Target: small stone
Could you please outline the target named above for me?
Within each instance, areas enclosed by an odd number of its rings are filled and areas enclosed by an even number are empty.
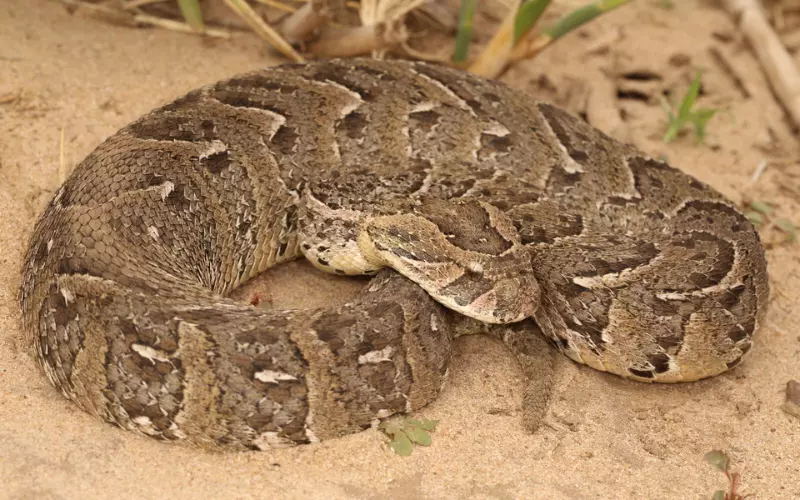
[[[786,402],[781,407],[786,413],[798,418],[800,418],[800,383],[794,380],[787,381],[786,390]]]
[[[786,400],[796,405],[800,405],[800,382],[795,380],[791,380],[787,382],[786,391]]]

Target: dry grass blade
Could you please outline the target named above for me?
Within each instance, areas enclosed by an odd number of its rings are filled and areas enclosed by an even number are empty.
[[[793,62],[792,58],[765,18],[763,12],[757,2],[753,0],[725,0],[724,4],[729,13],[734,17],[739,28],[745,34],[761,64],[764,71],[777,96],[787,111],[792,121],[796,127],[800,127],[800,72]]]
[[[245,21],[253,30],[257,34],[277,50],[290,59],[295,62],[304,62],[304,58],[285,40],[257,14],[247,2],[243,0],[224,0],[224,3]]]
[[[197,31],[187,24],[181,22],[149,15],[145,14],[136,14],[133,19],[136,24],[142,24],[154,26],[174,31],[185,33],[193,33],[210,36],[218,38],[229,38],[231,34],[226,31],[217,29],[205,28],[201,31]]]
[[[359,13],[361,21],[364,26],[376,25],[380,23],[387,23],[400,19],[414,9],[422,5],[427,0],[362,0]]]
[[[551,0],[526,0],[520,7],[515,18],[514,35],[514,43],[517,44],[535,25],[549,5]]]
[[[201,31],[197,31],[187,24],[182,22],[158,17],[146,14],[134,13],[128,10],[114,8],[101,4],[95,4],[74,0],[61,0],[64,4],[105,16],[110,20],[124,25],[136,27],[144,25],[157,27],[183,33],[199,34],[219,38],[229,38],[231,34],[226,31],[217,29],[205,28]]]
[[[123,9],[128,10],[136,9],[144,6],[156,3],[163,3],[169,0],[129,0],[123,4]]]
[[[406,33],[400,26],[390,27],[383,23],[372,25],[327,30],[324,36],[309,47],[310,52],[319,57],[353,57],[388,49],[401,44],[405,41]]]
[[[321,15],[314,9],[313,2],[309,1],[283,20],[280,26],[280,31],[286,39],[294,42],[303,40],[312,35],[314,31],[325,23],[325,17]]]
[[[271,7],[275,8],[282,11],[292,13],[297,11],[297,7],[290,6],[282,3],[275,0],[256,0],[257,3]]]
[[[496,78],[504,71],[508,64],[513,46],[513,40],[516,17],[520,4],[520,0],[512,0],[509,10],[501,26],[481,53],[469,67],[470,72],[489,78]]]
[[[418,60],[437,63],[445,65],[454,65],[448,58],[433,54],[426,53],[415,49],[408,44],[407,41],[399,43],[404,52],[411,57]]]
[[[515,47],[511,57],[513,61],[534,57],[547,47],[560,38],[599,16],[605,13],[631,2],[633,0],[600,0],[574,10],[560,19],[553,25],[528,41],[521,40]]]
[[[428,0],[363,0],[360,5],[359,12],[361,26],[353,27],[339,27],[331,25],[326,26],[318,40],[309,47],[309,51],[317,57],[351,57],[371,53],[379,57],[382,52],[399,46],[407,40],[407,33],[403,20],[407,14],[421,5]]]

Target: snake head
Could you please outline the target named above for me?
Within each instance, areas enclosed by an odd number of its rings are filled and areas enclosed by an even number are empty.
[[[413,213],[373,217],[366,220],[358,235],[358,245],[368,261],[393,268],[422,287],[438,302],[459,313],[487,323],[510,323],[523,320],[534,313],[539,303],[540,291],[532,270],[529,253],[521,243],[512,222],[499,209],[485,202],[469,200],[448,201],[431,199],[423,201]]]

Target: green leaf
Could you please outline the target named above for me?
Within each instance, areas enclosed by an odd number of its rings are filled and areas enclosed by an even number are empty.
[[[560,19],[551,27],[542,32],[551,38],[556,39],[563,36],[604,13],[628,3],[633,0],[599,0],[597,2],[583,6],[569,13]]]
[[[665,98],[661,97],[661,104],[668,116],[668,128],[663,138],[664,143],[668,143],[674,140],[684,126],[690,123],[694,126],[696,138],[698,143],[703,142],[706,134],[706,127],[709,120],[717,113],[718,109],[706,108],[692,109],[699,95],[702,71],[698,70],[696,75],[682,100],[676,116],[674,111],[669,103]]]
[[[693,111],[692,114],[692,119],[697,122],[697,121],[705,123],[706,122],[717,113],[718,110],[714,108],[700,108]]]
[[[678,111],[678,117],[684,119],[689,118],[691,110],[694,105],[696,100],[699,95],[702,70],[698,70],[695,77],[690,85]]]
[[[433,431],[435,430],[437,425],[438,425],[438,420],[430,420],[426,418],[423,418],[420,422],[419,424],[414,424],[423,429],[427,431]]]
[[[718,111],[715,109],[703,108],[696,110],[692,113],[691,120],[695,126],[696,133],[698,142],[702,142],[705,137],[705,128],[707,123],[714,114]]]
[[[747,219],[756,227],[760,226],[764,222],[764,218],[762,214],[758,212],[754,211],[749,211],[744,214]]]
[[[797,238],[797,229],[793,222],[787,219],[782,218],[774,220],[774,224],[785,233],[789,236],[789,241],[795,241]]]
[[[455,49],[453,59],[453,63],[460,63],[466,61],[468,52],[468,47],[472,37],[472,30],[473,26],[472,22],[477,6],[477,0],[462,0],[459,16],[459,24],[456,38]]]
[[[674,140],[685,123],[685,120],[677,119],[672,120],[668,129],[663,139],[664,143],[668,143]]]
[[[390,448],[397,454],[401,456],[410,456],[413,450],[413,446],[411,441],[406,433],[399,430],[395,435],[395,439],[390,442]]]
[[[704,455],[704,459],[710,464],[719,470],[723,472],[727,472],[729,467],[729,458],[723,451],[719,450],[712,450]]]
[[[181,12],[185,20],[192,28],[194,30],[199,32],[204,30],[204,25],[202,13],[199,3],[199,0],[178,0],[178,4]]]
[[[521,38],[533,27],[549,4],[551,0],[528,0],[521,5],[516,15],[514,25],[514,35],[513,42],[515,43]]]
[[[754,201],[749,203],[749,207],[757,212],[761,214],[768,215],[774,211],[774,208],[766,202],[758,201]]]
[[[725,491],[721,490],[716,490],[718,491],[715,491],[712,497],[712,500],[726,500],[725,498],[726,494]]]
[[[413,428],[406,430],[406,433],[410,439],[413,442],[423,446],[427,446],[431,445],[432,441],[430,434],[427,431],[420,428]]]

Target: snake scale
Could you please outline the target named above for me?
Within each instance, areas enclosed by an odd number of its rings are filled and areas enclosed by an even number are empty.
[[[454,336],[483,332],[501,338],[516,356],[530,382],[523,401],[525,424],[534,429],[547,403],[543,364],[536,353],[541,338],[578,363],[646,383],[692,381],[718,374],[740,363],[765,312],[769,293],[765,257],[757,232],[735,206],[707,185],[608,136],[561,109],[500,83],[430,63],[352,59],[277,66],[247,73],[197,89],[125,126],[90,153],[55,193],[34,228],[23,266],[19,298],[25,331],[32,337],[35,353],[51,382],[80,408],[110,423],[163,440],[189,443],[208,449],[267,449],[323,440],[366,429],[378,419],[420,408],[435,398],[445,380]],[[302,256],[327,273],[374,275],[357,298],[342,306],[309,310],[268,310],[232,300],[229,292],[269,267]]]

